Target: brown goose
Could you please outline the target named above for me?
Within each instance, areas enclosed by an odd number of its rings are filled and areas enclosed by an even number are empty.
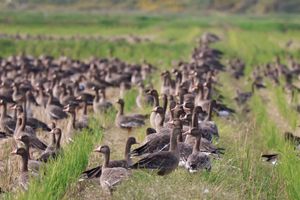
[[[81,130],[88,127],[88,123],[85,119],[85,121],[78,121],[76,117],[77,116],[75,108],[77,108],[73,105],[68,105],[64,108],[63,112],[64,111],[70,114],[71,116],[67,126],[67,134],[71,139],[72,137],[72,133],[73,133],[77,130]]]
[[[25,112],[26,118],[26,129],[30,128],[31,129],[35,130],[40,129],[45,131],[49,131],[51,130],[48,126],[48,125],[41,121],[35,118],[31,117],[26,117],[28,116],[27,111],[27,109],[24,110],[22,106],[18,105],[16,105],[12,108],[15,110],[14,119],[12,120],[17,120],[17,113],[21,113]],[[26,104],[26,102],[23,103]]]
[[[153,105],[154,101],[153,96],[152,96],[146,92],[148,92],[148,90],[145,90],[145,88],[142,82],[138,84],[139,88],[139,90],[138,94],[136,98],[136,104],[139,108],[143,108],[147,105]]]
[[[18,103],[22,102],[23,100],[24,94],[22,93],[21,92],[19,88],[19,84],[15,83],[14,83],[12,87],[13,87],[13,92],[12,96],[13,100],[14,101]]]
[[[106,100],[106,94],[105,89],[101,89],[99,94],[99,89],[97,87],[93,87],[93,88],[95,92],[95,97],[93,101],[93,109],[95,113],[98,113],[105,112],[109,109],[112,108],[112,103]]]
[[[141,144],[143,145],[151,140],[152,137],[155,137],[155,133],[157,133],[155,129],[148,127],[146,130],[146,136],[144,142]]]
[[[25,149],[28,154],[28,166],[29,170],[33,172],[38,173],[39,170],[42,163],[38,161],[30,159],[30,150],[29,150],[31,143],[31,137],[27,135],[23,135],[19,138],[17,138],[17,141],[22,141],[20,142],[24,143],[25,147],[24,147]]]
[[[65,106],[69,104],[76,103],[77,101],[73,93],[73,90],[71,86],[70,86],[67,88],[65,84],[62,84],[62,93],[60,95],[59,100],[61,104]]]
[[[45,108],[46,108],[47,102],[48,100],[46,99],[48,99],[44,91],[44,88],[42,84],[38,84],[40,85],[37,85],[37,93],[38,91],[36,99],[37,103]]]
[[[162,150],[166,150],[165,148],[170,142],[170,136],[173,131],[173,127],[175,127],[182,128],[182,124],[180,120],[176,119],[175,119],[171,125],[172,125],[172,130],[171,132],[155,133],[150,134],[147,138],[148,141],[141,146],[135,149],[131,152],[131,155],[134,156],[148,155],[148,154],[157,152]],[[148,130],[151,131],[152,133],[152,130]]]
[[[131,115],[124,115],[124,100],[120,99],[116,102],[120,105],[120,107],[117,114],[115,122],[117,127],[127,129],[129,133],[133,127],[134,128],[135,128],[143,126],[145,123],[144,121],[146,117],[146,115],[141,115],[137,114]]]
[[[20,136],[24,134],[33,135],[35,136],[36,135],[34,130],[31,127],[27,126],[26,127],[27,118],[26,113],[26,109],[24,110],[22,106],[18,105],[16,105],[11,109],[15,110],[16,124],[16,126],[14,132],[14,139],[16,139]]]
[[[7,105],[5,101],[6,100],[0,100],[1,115],[0,118],[0,131],[3,132],[3,135],[8,136],[12,136],[14,132],[16,124],[15,120],[14,120],[9,116],[7,114]]]
[[[47,147],[47,145],[37,138],[35,133],[33,129],[30,127],[26,126],[26,114],[20,110],[17,111],[18,115],[16,126],[13,137],[16,141],[22,137],[24,135],[28,135],[29,138],[30,136],[30,145],[35,148],[42,150],[45,150]],[[17,109],[21,107],[22,106],[17,106],[16,110]]]
[[[63,111],[62,107],[58,106],[59,105],[52,104],[53,97],[52,92],[50,89],[48,92],[49,96],[46,106],[46,112],[50,120],[61,120],[67,118],[68,115]]]
[[[128,178],[132,174],[127,169],[120,167],[111,168],[109,167],[110,155],[110,149],[107,145],[99,147],[94,151],[104,154],[104,162],[102,166],[102,173],[100,177],[100,183],[102,188],[107,191],[111,194],[112,192],[118,184],[119,184],[124,180]]]
[[[118,167],[127,168],[132,165],[132,160],[130,156],[130,152],[131,148],[132,145],[137,144],[136,139],[133,137],[129,137],[126,143],[125,150],[125,156],[123,160],[115,160],[109,161],[108,167],[112,168]],[[82,173],[80,181],[81,180],[83,180],[95,178],[99,178],[101,175],[102,170],[102,166],[101,165],[94,168],[88,170]]]
[[[190,155],[189,156],[186,162],[186,169],[191,173],[197,172],[199,170],[205,169],[209,171],[211,170],[211,164],[210,157],[205,153],[200,151],[201,137],[201,132],[199,129],[195,128],[189,131],[189,135],[190,134],[195,137],[196,137],[196,142],[194,145],[192,154]]]
[[[20,147],[11,152],[12,155],[17,155],[21,156],[22,159],[20,171],[20,174],[18,178],[19,184],[22,189],[27,190],[28,190],[29,174],[28,168],[28,164],[29,154],[25,148]]]
[[[214,135],[218,140],[219,137],[218,128],[216,124],[211,120],[212,118],[212,114],[213,108],[216,103],[216,101],[215,100],[211,100],[209,106],[208,114],[207,118],[199,123],[199,129],[200,129],[202,133],[202,137],[208,140],[208,141],[212,141]]]
[[[52,138],[50,145],[48,145],[44,152],[43,152],[37,160],[39,161],[46,162],[50,159],[55,159],[60,152],[61,150],[60,141],[61,143],[62,132],[60,128],[53,128],[50,133]]]
[[[154,170],[158,170],[157,174],[162,176],[170,173],[176,169],[179,163],[179,154],[177,146],[177,137],[180,133],[181,132],[181,128],[179,128],[175,127],[172,132],[170,139],[170,147],[169,151],[162,151],[150,154],[138,161],[133,165],[129,168],[135,169],[144,168]]]
[[[37,102],[36,101],[36,100],[31,91],[27,91],[25,94],[26,108],[27,113],[26,113],[28,117],[32,117],[33,115],[33,111],[31,110],[33,110],[32,106],[39,106]]]
[[[153,109],[154,109],[159,106],[159,99],[157,90],[150,90],[148,93],[153,97],[154,101]],[[151,112],[150,117],[150,122],[151,126],[155,128],[156,124],[155,126],[155,120],[157,113],[153,112]]]
[[[152,110],[153,111],[151,112],[156,114],[155,118],[154,123],[155,126],[153,128],[158,132],[162,131],[161,130],[164,126],[165,117],[165,113],[163,108],[159,106],[156,107]]]

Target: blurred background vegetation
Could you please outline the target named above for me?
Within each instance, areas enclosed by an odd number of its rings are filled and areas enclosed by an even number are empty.
[[[146,12],[171,12],[176,13],[180,12],[187,13],[194,13],[211,11],[215,11],[235,13],[254,13],[258,14],[275,13],[298,13],[300,10],[299,0],[0,0],[0,8],[5,10],[8,9],[51,9],[55,10],[57,9],[83,11],[105,11],[109,10],[108,12],[116,11],[129,12],[127,11]]]

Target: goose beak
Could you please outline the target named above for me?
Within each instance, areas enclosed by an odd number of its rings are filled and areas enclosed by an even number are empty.
[[[10,109],[15,110],[16,110],[17,106],[17,104],[10,106]]]
[[[77,98],[76,96],[76,100],[82,100],[82,96],[78,96]]]
[[[17,155],[17,149],[16,149],[11,152],[9,153],[12,155]]]
[[[100,152],[101,146],[97,147],[97,148],[92,151],[94,152]]]

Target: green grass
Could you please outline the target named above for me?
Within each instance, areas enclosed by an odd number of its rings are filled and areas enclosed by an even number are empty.
[[[188,61],[193,48],[197,45],[197,37],[205,31],[212,31],[218,33],[224,40],[214,46],[224,51],[224,60],[237,56],[243,59],[246,64],[246,76],[250,77],[254,67],[261,64],[272,61],[276,55],[285,56],[287,51],[282,45],[291,38],[299,42],[300,21],[297,16],[252,17],[238,16],[223,16],[191,17],[176,15],[169,16],[121,15],[107,15],[71,13],[63,14],[47,13],[28,13],[0,14],[0,28],[3,32],[12,34],[19,33],[42,34],[70,36],[75,35],[99,35],[107,37],[130,34],[144,36],[153,36],[153,41],[135,44],[131,44],[127,42],[99,41],[14,41],[0,38],[0,56],[4,57],[24,52],[36,56],[47,54],[58,57],[62,54],[78,59],[84,59],[91,56],[106,57],[111,54],[131,63],[141,63],[143,59],[157,66],[160,70],[170,68],[176,61],[183,60]],[[290,144],[285,143],[281,134],[282,132],[271,119],[265,107],[265,103],[259,95],[255,95],[250,104],[253,113],[248,116],[239,113],[231,119],[216,119],[221,136],[219,146],[226,148],[226,154],[219,160],[214,160],[211,173],[204,172],[192,175],[181,169],[167,177],[158,177],[143,171],[136,171],[132,178],[120,185],[115,194],[115,199],[169,199],[180,198],[199,199],[203,198],[212,199],[299,199],[300,183],[300,164]],[[46,174],[32,181],[28,192],[19,194],[14,198],[25,199],[61,199],[69,189],[76,192],[75,183],[79,175],[85,168],[88,162],[88,156],[95,144],[102,140],[102,132],[98,127],[91,133],[85,132],[77,137],[74,143],[67,146],[64,150],[64,156],[46,166]],[[286,104],[286,97],[281,89],[275,87],[270,90],[276,106],[281,114],[292,128],[296,128],[298,115],[292,111],[290,105]],[[224,87],[220,88],[222,93],[225,97],[225,102],[239,111],[232,100],[236,88],[249,89],[249,82],[234,81],[228,75],[220,74],[220,80]],[[274,167],[260,161],[260,154],[274,151],[281,153],[281,161],[278,166]],[[150,109],[140,110],[135,108],[136,88],[125,92],[126,111],[148,112]],[[115,109],[97,118],[106,129],[114,127]],[[159,86],[160,78],[157,71],[153,79],[153,85]],[[135,132],[139,140],[143,139],[144,129]],[[292,48],[288,52],[299,58],[300,52]]]
[[[286,188],[286,191],[288,195],[289,199],[299,199],[300,195],[299,193],[300,185],[299,175],[300,165],[300,161],[295,151],[293,146],[286,142],[284,140],[283,136],[275,122],[271,121],[269,117],[265,106],[259,96],[255,95],[252,102],[252,107],[258,128],[258,129],[263,136],[263,141],[268,148],[268,150],[272,150],[280,154],[280,160],[278,166],[276,166],[276,170],[279,176],[283,178],[282,181]]]
[[[43,199],[47,200],[58,199],[62,198],[65,192],[71,184],[77,181],[79,176],[86,167],[88,163],[88,156],[96,142],[100,141],[102,137],[103,131],[99,126],[99,123],[94,119],[92,119],[90,125],[93,130],[94,131],[84,130],[74,138],[74,142],[69,144],[63,148],[62,154],[55,160],[49,162],[42,170],[39,177],[31,179],[29,188],[27,192],[22,192],[18,194],[12,194],[6,197],[8,199],[29,199],[36,200]]]

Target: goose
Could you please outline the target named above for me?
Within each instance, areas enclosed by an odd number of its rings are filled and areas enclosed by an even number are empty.
[[[22,106],[18,105],[13,106],[15,107],[11,107],[15,110],[14,119],[12,120],[17,120],[17,113],[21,113],[25,112],[26,118],[26,129],[33,129],[34,131],[38,129],[40,129],[44,131],[48,131],[52,130],[48,127],[48,125],[41,121],[37,119],[32,117],[28,117],[27,110],[27,109],[24,110]],[[26,103],[27,102],[24,102],[24,106]]]
[[[182,125],[180,120],[179,119],[175,119],[172,123],[171,125],[173,126],[171,130],[171,132],[156,133],[152,133],[146,137],[148,141],[146,142],[141,146],[133,150],[131,153],[132,156],[137,156],[146,155],[157,152],[162,150],[166,150],[165,148],[170,142],[170,137],[174,127],[182,128]],[[154,129],[150,129],[149,132],[153,132]]]
[[[33,128],[29,126],[26,125],[27,121],[26,108],[24,110],[22,105],[16,105],[11,108],[14,110],[15,110],[15,116],[14,116],[16,119],[16,125],[14,131],[14,139],[16,139],[23,134],[27,134],[35,136],[36,134]]]
[[[59,100],[61,104],[65,106],[69,104],[76,103],[77,103],[78,100],[75,97],[73,93],[73,90],[71,86],[66,87],[66,85],[64,84],[62,84],[62,93],[60,95]]]
[[[146,90],[142,82],[138,84],[138,94],[136,98],[136,104],[138,108],[143,108],[147,105],[148,105],[152,106],[154,102],[153,96],[147,93],[151,90],[147,89]]]
[[[159,106],[155,107],[152,111],[152,112],[156,113],[154,124],[155,126],[152,128],[156,128],[154,129],[158,132],[162,131],[161,130],[164,126],[165,116],[165,112],[163,108]]]
[[[21,147],[20,147],[11,152],[11,155],[17,155],[21,156],[22,161],[21,163],[20,174],[18,178],[19,184],[22,189],[27,190],[28,190],[29,176],[28,164],[29,154],[25,148]]]
[[[38,84],[36,87],[38,88],[36,89],[38,93],[37,94],[36,100],[38,104],[44,107],[45,109],[47,104],[48,98],[47,99],[46,95],[44,91],[44,88],[42,84]]]
[[[93,109],[94,113],[99,113],[97,114],[108,111],[111,107],[112,109],[112,103],[107,100],[106,99],[106,94],[105,89],[100,89],[96,87],[93,87],[93,89],[95,92],[95,97],[93,101]],[[99,89],[101,93],[101,95],[100,96]]]
[[[82,121],[78,121],[77,118],[76,110],[74,109],[76,109],[76,105],[72,105],[68,104],[63,110],[65,112],[70,114],[71,116],[67,126],[68,131],[71,132],[74,130],[81,130],[88,127],[88,122],[86,120]]]
[[[13,90],[11,87],[11,85],[10,81],[3,81],[0,86],[0,100],[3,100],[8,103],[16,103],[13,100],[12,96]]]
[[[159,106],[159,99],[157,90],[153,90],[155,89],[151,90],[147,93],[153,97],[154,101],[153,109],[154,109]],[[155,127],[156,126],[155,124],[155,120],[157,113],[153,112],[151,112],[150,117],[150,121],[151,127]]]
[[[125,155],[123,160],[110,160],[108,165],[110,168],[121,167],[123,168],[127,168],[133,164],[130,155],[131,146],[135,144],[138,144],[135,138],[133,137],[129,137],[127,140],[125,148]],[[101,165],[83,172],[81,175],[81,177],[80,181],[88,179],[97,178],[99,178],[101,175],[102,166]]]
[[[177,137],[180,133],[181,132],[181,128],[175,127],[172,132],[171,134],[170,141],[170,147],[169,151],[163,151],[152,153],[146,156],[131,166],[130,168],[135,169],[139,169],[143,168],[147,169],[156,170],[158,175],[163,176],[169,174],[176,169],[179,163],[179,154],[177,146]]]
[[[87,101],[88,105],[92,105],[93,104],[94,96],[88,93],[84,92],[80,90],[80,86],[78,82],[76,81],[74,86],[75,86],[74,90],[74,94],[76,98],[76,99],[80,99],[80,98]]]
[[[19,84],[15,83],[14,83],[12,87],[13,89],[13,93],[12,95],[13,101],[18,103],[22,102],[24,95],[25,94],[22,94],[19,88]]]
[[[14,120],[9,116],[7,114],[7,105],[5,100],[1,99],[0,102],[1,111],[0,122],[0,131],[4,134],[2,135],[8,136],[12,136],[14,132],[16,124],[15,120]]]
[[[143,143],[141,144],[143,145],[149,141],[150,141],[153,136],[155,137],[155,133],[157,133],[156,130],[150,127],[149,126],[146,130],[146,136]]]
[[[205,169],[209,171],[211,170],[211,161],[209,156],[205,153],[200,151],[201,139],[201,134],[202,134],[200,130],[196,128],[189,130],[189,134],[195,137],[196,137],[196,142],[194,145],[193,149],[192,154],[189,155],[186,162],[186,169],[191,173],[198,172],[196,171],[201,170]]]
[[[42,163],[40,161],[36,160],[34,160],[30,159],[30,148],[29,150],[31,143],[31,139],[33,138],[27,135],[23,135],[19,138],[17,138],[17,141],[22,141],[20,142],[24,143],[26,152],[28,152],[28,166],[29,170],[33,172],[38,173],[39,170]]]
[[[263,160],[263,161],[271,163],[272,165],[276,165],[278,161],[279,154],[274,153],[276,154],[262,154],[261,156]]]
[[[120,107],[117,114],[115,122],[117,127],[127,129],[129,133],[133,127],[134,128],[135,128],[143,126],[145,123],[144,121],[146,117],[146,115],[141,115],[137,114],[131,115],[124,115],[124,104],[125,104],[123,99],[119,99],[117,102],[120,106]]]
[[[47,145],[40,140],[40,139],[36,137],[35,132],[32,132],[30,128],[25,126],[26,120],[23,114],[23,116],[17,118],[17,122],[15,131],[13,136],[16,142],[17,141],[23,136],[26,135],[29,137],[30,141],[30,145],[35,148],[37,149],[44,150],[47,148]]]
[[[112,194],[112,192],[116,187],[118,185],[123,181],[127,179],[128,179],[131,174],[130,171],[122,167],[118,167],[112,168],[109,166],[110,158],[110,148],[106,145],[98,147],[96,150],[93,151],[102,153],[104,156],[104,161],[102,166],[102,170],[100,178],[100,183],[102,188]]]
[[[61,120],[67,118],[68,115],[63,111],[62,107],[58,106],[59,105],[52,104],[52,98],[53,100],[52,92],[49,90],[48,92],[49,96],[46,106],[46,112],[48,116],[49,119],[52,120]]]
[[[237,95],[234,99],[239,106],[245,104],[252,96],[255,90],[255,83],[252,83],[251,86],[251,91],[249,92],[241,92],[238,90],[236,91]]]
[[[26,105],[27,117],[32,117],[33,115],[32,106],[39,106],[35,99],[35,98],[32,93],[31,91],[27,91],[25,94]]]
[[[60,144],[62,135],[62,132],[60,128],[57,128],[54,126],[50,133],[51,135],[52,140],[50,144],[51,145],[48,145],[44,152],[43,152],[37,160],[43,162],[47,162],[50,158],[55,159],[60,152],[61,150]]]
[[[200,122],[198,126],[202,133],[202,137],[208,140],[208,141],[212,141],[213,137],[214,136],[215,136],[217,140],[219,138],[219,134],[217,125],[212,121],[211,122],[212,116],[212,114],[213,108],[216,103],[216,101],[211,99],[209,107],[208,114],[207,118],[203,121]]]

